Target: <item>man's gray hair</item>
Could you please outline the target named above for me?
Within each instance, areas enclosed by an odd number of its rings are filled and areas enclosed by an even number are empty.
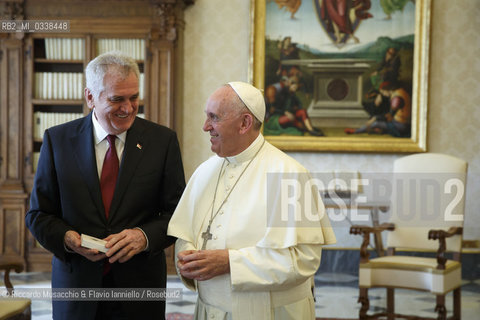
[[[127,78],[132,72],[136,75],[138,80],[140,74],[138,65],[134,59],[118,51],[111,51],[97,56],[96,58],[89,62],[85,70],[86,82],[86,86],[97,99],[104,89],[104,78],[107,72],[117,73],[123,79]]]

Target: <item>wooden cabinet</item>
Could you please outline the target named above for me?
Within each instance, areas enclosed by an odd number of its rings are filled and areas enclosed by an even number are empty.
[[[28,271],[50,270],[51,255],[36,242],[25,227],[24,216],[27,209],[44,128],[87,114],[88,109],[83,98],[84,77],[83,72],[88,62],[100,53],[113,49],[124,51],[137,59],[141,73],[141,103],[139,115],[179,131],[179,116],[176,104],[179,95],[176,86],[179,82],[176,75],[182,43],[183,10],[195,0],[112,0],[92,1],[70,0],[0,0],[0,17],[2,21],[13,20],[31,21],[48,20],[63,20],[69,23],[69,32],[42,31],[0,33],[0,254],[20,256],[25,260]],[[170,271],[174,272],[172,247],[167,252]]]

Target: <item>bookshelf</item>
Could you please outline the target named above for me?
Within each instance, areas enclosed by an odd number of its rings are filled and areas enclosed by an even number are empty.
[[[80,118],[84,115],[83,97],[84,77],[83,73],[85,57],[85,38],[80,37],[68,38],[48,36],[49,37],[33,37],[33,73],[31,106],[33,113],[32,167],[31,174],[33,175],[36,170],[44,131],[50,127]]]
[[[89,111],[84,101],[83,90],[85,86],[84,71],[86,65],[91,58],[109,51],[119,51],[135,59],[140,68],[139,88],[140,102],[138,116],[144,118],[145,74],[145,39],[139,38],[96,38],[91,35],[76,38],[50,37],[33,37],[33,70],[34,74],[32,87],[33,129],[33,151],[32,172],[36,171],[42,139],[44,131],[50,127],[83,117]],[[92,47],[92,52],[86,52],[85,42],[95,43]]]
[[[3,20],[54,20],[63,19],[69,22],[70,30],[66,32],[0,33],[0,255],[14,255],[24,259],[28,271],[46,271],[51,269],[51,255],[37,243],[25,227],[24,216],[27,210],[44,130],[49,127],[84,116],[89,112],[83,94],[85,82],[83,72],[88,62],[100,53],[112,50],[119,50],[133,57],[137,62],[141,71],[139,116],[175,129],[179,129],[178,103],[180,95],[176,89],[179,82],[178,71],[182,47],[183,10],[195,0],[137,0],[133,1],[107,0],[96,2],[94,10],[88,10],[87,4],[79,0],[0,0],[0,15]],[[170,272],[174,272],[173,261],[173,249],[169,248],[166,253]]]

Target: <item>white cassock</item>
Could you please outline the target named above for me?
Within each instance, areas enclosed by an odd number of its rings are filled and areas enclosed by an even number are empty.
[[[312,185],[307,170],[295,160],[265,141],[264,136],[260,135],[245,151],[236,156],[224,158],[214,156],[199,166],[191,178],[169,224],[168,234],[178,238],[175,248],[176,253],[186,250],[200,250],[203,243],[202,232],[206,231],[210,219],[217,180],[218,184],[213,213],[214,218],[211,227],[212,239],[208,240],[206,249],[229,249],[230,273],[219,276],[206,281],[195,281],[181,277],[187,288],[198,291],[199,295],[195,312],[195,319],[315,319],[315,312],[311,288],[314,275],[320,263],[322,245],[335,243],[335,237],[316,188]],[[296,203],[308,210],[299,218],[293,209]],[[292,201],[294,189],[302,190],[298,201]],[[281,211],[282,207],[289,207],[291,212]],[[225,199],[223,206],[217,210]]]

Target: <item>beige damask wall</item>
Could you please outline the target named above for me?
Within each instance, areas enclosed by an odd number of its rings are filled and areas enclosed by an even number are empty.
[[[478,52],[480,41],[480,0],[432,0],[432,16],[428,129],[428,151],[455,155],[469,162],[469,175],[467,185],[466,224],[466,239],[480,239],[480,106],[480,56]],[[198,165],[212,155],[208,135],[201,130],[204,118],[203,107],[210,93],[223,83],[234,80],[248,81],[250,30],[250,0],[197,0],[194,5],[188,8],[185,15],[186,22],[184,47],[183,129],[181,142],[186,173],[189,178]],[[312,172],[327,171],[335,169],[346,170],[357,170],[361,172],[390,172],[394,160],[402,155],[396,154],[307,153],[290,153]]]

